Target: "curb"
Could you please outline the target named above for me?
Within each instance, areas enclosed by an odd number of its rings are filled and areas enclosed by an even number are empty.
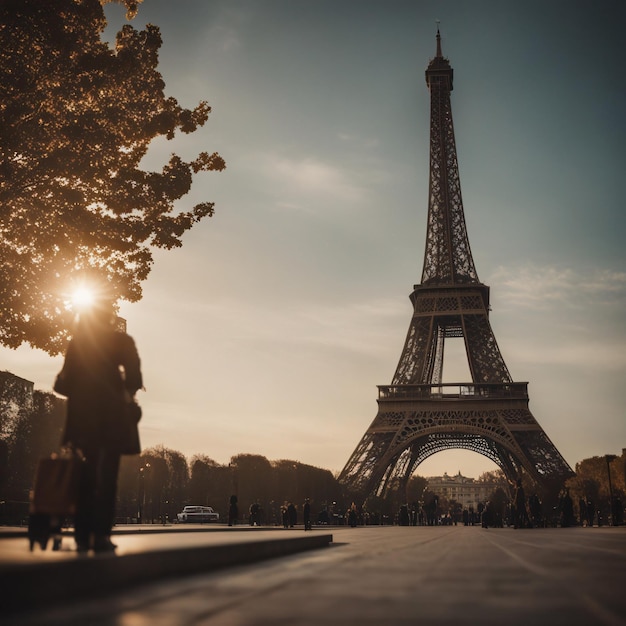
[[[261,530],[268,531],[274,530],[278,531],[285,530],[283,526],[250,526],[245,523],[230,527],[225,525],[193,524],[169,524],[165,525],[157,524],[151,525],[121,525],[113,527],[112,535],[147,534],[180,533],[226,532],[253,532]],[[27,527],[0,527],[0,541],[3,539],[28,538],[28,533]],[[73,537],[73,528],[69,526],[62,529],[62,537]],[[323,530],[331,528],[327,525],[321,526],[312,525],[314,530]],[[305,527],[301,524],[295,527],[301,530]]]
[[[186,576],[254,562],[327,546],[332,542],[332,534],[315,534],[304,537],[273,539],[241,543],[205,546],[197,546],[181,549],[169,549],[117,556],[113,553],[62,561],[14,564],[0,569],[0,586],[3,596],[3,612],[13,613],[45,607],[79,598],[83,599],[96,597],[120,590],[128,590],[131,586],[179,575]]]

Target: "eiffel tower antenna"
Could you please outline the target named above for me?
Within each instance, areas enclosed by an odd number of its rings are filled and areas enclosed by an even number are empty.
[[[403,490],[418,465],[433,454],[448,449],[468,449],[489,458],[501,468],[512,485],[525,471],[544,494],[554,495],[573,472],[529,411],[528,383],[513,381],[497,343],[489,321],[489,287],[480,282],[472,256],[464,216],[450,97],[453,86],[453,70],[442,52],[440,31],[437,26],[436,56],[430,60],[425,75],[431,98],[429,183],[427,229],[422,277],[410,296],[413,312],[403,351],[390,385],[379,386],[378,413],[340,474],[339,480],[355,498],[363,500],[371,494],[382,496]],[[445,341],[451,338],[463,338],[471,379],[463,383],[442,383]]]

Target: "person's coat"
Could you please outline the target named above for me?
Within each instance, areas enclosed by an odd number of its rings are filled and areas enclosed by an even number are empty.
[[[122,454],[135,454],[141,452],[137,425],[141,412],[138,406],[129,404],[137,390],[143,387],[139,357],[133,339],[125,333],[108,328],[94,329],[85,328],[79,331],[69,344],[63,368],[57,379],[54,390],[68,397],[66,426],[61,445],[70,445],[83,450],[99,447]]]

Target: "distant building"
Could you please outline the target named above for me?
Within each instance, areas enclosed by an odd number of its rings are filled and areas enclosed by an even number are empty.
[[[21,389],[22,393],[28,396],[32,396],[34,385],[34,383],[5,370],[6,371],[0,371],[0,392],[11,387],[16,387]]]
[[[33,399],[34,383],[13,374],[7,371],[0,371],[0,440],[9,440],[19,421],[19,417],[23,411],[31,411],[33,406]]]
[[[456,476],[450,476],[445,472],[443,476],[435,477],[427,477],[429,491],[445,498],[450,501],[453,500],[461,504],[464,509],[471,509],[476,510],[479,502],[485,503],[490,497],[494,490],[500,485],[496,482],[480,482],[473,478],[461,476],[460,470]]]

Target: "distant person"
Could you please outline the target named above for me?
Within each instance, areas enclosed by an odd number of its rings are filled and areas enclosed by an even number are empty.
[[[281,515],[283,527],[286,529],[289,527],[289,511],[287,503],[286,504],[285,502],[281,508]]]
[[[408,506],[407,504],[402,504],[399,511],[398,522],[399,526],[409,526],[410,522]]]
[[[304,530],[312,530],[311,519],[311,509],[310,502],[308,498],[306,498],[303,507],[303,514]]]
[[[425,506],[426,514],[427,518],[427,522],[428,526],[437,525],[438,522],[437,517],[437,513],[439,498],[437,495],[433,495],[430,499]]]
[[[296,525],[297,521],[297,510],[294,504],[290,501],[287,508],[287,513],[288,517],[289,527],[292,528]]]
[[[524,490],[521,479],[518,479],[516,484],[515,501],[515,507],[514,528],[528,528],[529,524],[529,520],[526,505],[526,499]]]
[[[569,493],[569,488],[566,488],[562,494],[559,505],[561,527],[572,527],[575,523],[575,519],[572,499]]]
[[[578,502],[579,514],[579,522],[580,526],[585,526],[588,515],[586,509],[586,503],[585,499],[581,497]]]
[[[256,502],[251,504],[249,510],[249,524],[252,526],[260,526],[260,503]]]
[[[229,502],[228,522],[228,526],[232,526],[236,525],[238,516],[238,499],[236,495],[231,495]]]
[[[355,528],[357,525],[358,518],[357,517],[357,511],[356,504],[352,503],[347,515],[349,527]]]
[[[594,503],[589,497],[586,503],[587,519],[587,523],[588,527],[593,527],[594,523],[595,513],[595,508]]]
[[[75,538],[78,551],[108,552],[116,549],[110,538],[114,522],[118,472],[121,454],[138,454],[140,450],[137,424],[142,412],[134,400],[134,395],[143,385],[139,358],[133,339],[124,332],[117,331],[114,326],[115,318],[112,305],[98,302],[80,314],[76,330],[67,348],[63,367],[56,380],[54,390],[68,398],[66,425],[61,444],[80,450],[84,456],[75,519]]]
[[[612,526],[621,526],[623,523],[623,504],[621,498],[617,495],[613,496],[611,503],[612,505],[611,512],[612,510]]]
[[[545,525],[543,517],[542,507],[542,503],[540,499],[536,493],[533,493],[529,499],[529,506],[533,527],[542,527]]]

